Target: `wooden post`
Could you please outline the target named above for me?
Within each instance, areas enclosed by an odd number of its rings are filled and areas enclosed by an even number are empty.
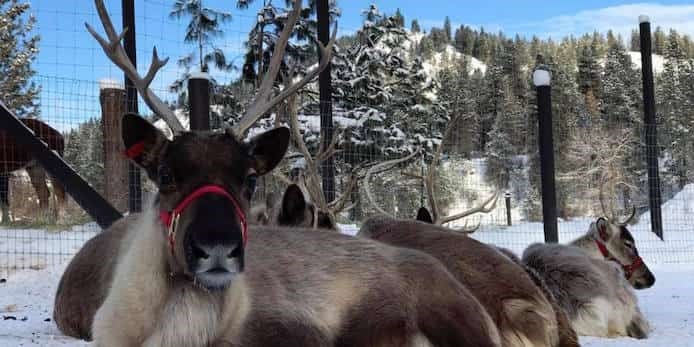
[[[121,117],[126,111],[126,92],[122,84],[111,80],[101,80],[100,86],[101,124],[103,136],[104,166],[104,197],[120,212],[122,213],[128,210],[128,198],[129,194],[128,179],[129,161],[122,155],[123,149],[122,142]]]
[[[505,202],[507,218],[507,226],[512,226],[512,222],[511,205],[511,194],[508,192],[506,192],[504,196],[505,196]]]
[[[536,87],[539,118],[539,149],[541,166],[540,167],[542,182],[543,219],[545,243],[558,243],[558,232],[556,202],[555,177],[553,138],[552,116],[551,93],[551,76],[550,71],[543,69],[537,69],[533,75],[533,82]]]

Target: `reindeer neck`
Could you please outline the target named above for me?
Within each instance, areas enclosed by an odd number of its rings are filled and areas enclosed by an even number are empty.
[[[592,258],[597,259],[605,259],[599,248],[596,242],[597,236],[593,232],[589,232],[584,235],[572,241],[569,245],[580,248],[585,252]]]

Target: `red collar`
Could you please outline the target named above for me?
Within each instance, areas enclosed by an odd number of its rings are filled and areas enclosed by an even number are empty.
[[[238,202],[227,190],[220,186],[211,184],[199,187],[184,199],[171,211],[160,210],[160,220],[168,228],[168,240],[170,248],[173,252],[175,234],[179,218],[181,214],[191,203],[204,194],[212,194],[221,195],[229,199],[232,203],[236,213],[241,223],[242,229],[242,236],[243,246],[245,247],[247,240],[247,223],[245,213]]]
[[[620,265],[624,271],[626,279],[630,279],[636,270],[644,265],[642,258],[638,255],[636,258],[631,264],[624,265],[620,263],[617,259],[612,256],[604,243],[596,239],[595,238],[595,242],[598,248],[605,259],[609,261],[613,261]]]

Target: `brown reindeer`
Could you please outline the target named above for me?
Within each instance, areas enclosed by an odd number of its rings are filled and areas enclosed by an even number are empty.
[[[540,288],[545,296],[551,304],[555,314],[558,326],[559,340],[558,346],[563,347],[575,347],[580,346],[576,332],[573,329],[569,320],[568,316],[546,284],[541,276],[532,268],[523,263],[519,257],[509,249],[500,247],[496,247],[499,251],[505,255],[511,260],[523,268],[538,288]],[[426,223],[433,224],[433,219],[429,211],[425,207],[421,207],[417,213],[416,220]]]
[[[392,247],[335,233],[317,233],[310,230],[255,227],[248,229],[247,216],[257,177],[268,173],[282,160],[288,145],[290,134],[286,128],[277,128],[245,141],[240,140],[247,129],[260,117],[315,76],[328,64],[335,35],[327,46],[319,45],[321,59],[319,65],[298,82],[270,98],[284,48],[300,14],[301,2],[295,1],[256,97],[235,127],[224,133],[183,132],[175,120],[169,124],[176,135],[171,140],[144,119],[135,115],[125,115],[122,122],[123,140],[127,155],[146,172],[158,188],[156,201],[127,228],[126,245],[118,256],[107,296],[97,311],[92,326],[95,346],[332,346],[410,346],[425,339],[434,346],[499,346],[499,337],[496,327],[478,302],[435,258],[417,251]],[[105,51],[129,76],[155,113],[169,122],[171,113],[147,87],[157,70],[164,64],[155,54],[152,66],[145,78],[140,78],[125,54],[102,1],[94,0],[109,40],[102,38],[88,26]]]
[[[276,201],[274,194],[266,200],[266,206],[255,206],[251,211],[251,219],[256,221],[256,224],[298,227],[338,231],[339,229],[332,217],[331,212],[324,211],[311,202],[307,201],[304,194],[297,184],[290,184],[285,191],[280,202]]]
[[[103,302],[110,287],[116,262],[120,253],[128,247],[129,239],[125,236],[129,229],[139,216],[138,214],[132,214],[118,220],[107,229],[87,241],[69,263],[62,276],[55,296],[53,318],[61,332],[66,335],[85,340],[91,340],[91,328],[94,314]]]
[[[556,315],[551,304],[522,267],[508,258],[495,247],[486,245],[451,229],[418,221],[408,220],[400,220],[388,217],[373,217],[363,224],[358,235],[380,241],[390,245],[415,249],[428,253],[440,260],[459,281],[469,288],[486,309],[498,327],[500,332],[503,346],[559,346],[559,339]]]
[[[95,315],[93,326],[95,346],[165,345],[170,346],[230,345],[237,346],[406,346],[424,337],[435,346],[499,346],[496,327],[479,303],[436,259],[417,251],[390,247],[382,244],[335,233],[317,233],[306,229],[246,228],[246,216],[256,177],[272,170],[282,158],[289,142],[289,133],[286,128],[276,128],[243,143],[230,134],[184,133],[171,141],[144,119],[134,115],[126,115],[123,120],[123,140],[133,161],[142,167],[159,188],[158,201],[131,225],[129,246],[119,255],[108,295]]]

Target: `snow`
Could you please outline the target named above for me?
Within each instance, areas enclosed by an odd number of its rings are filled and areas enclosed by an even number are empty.
[[[545,70],[536,70],[533,74],[533,82],[535,86],[550,86],[551,82],[551,75],[549,71]]]
[[[53,301],[58,282],[66,264],[62,264],[39,270],[25,270],[15,273],[0,285],[0,317],[14,317],[18,320],[3,320],[0,326],[0,346],[88,346],[88,343],[62,335],[52,320]],[[640,301],[641,308],[652,325],[653,330],[648,340],[637,340],[627,338],[609,339],[590,337],[580,337],[581,345],[588,347],[619,346],[681,347],[694,346],[694,282],[682,278],[690,278],[694,272],[694,263],[684,265],[668,265],[650,266],[657,279],[654,287],[636,292]]]
[[[99,81],[99,88],[100,90],[109,89],[118,89],[123,90],[125,89],[121,81],[114,80],[114,79],[105,78],[100,80]]]
[[[652,61],[653,73],[656,74],[662,73],[664,71],[665,57],[661,55],[656,54],[652,54]],[[635,52],[631,51],[627,53],[630,55],[632,63],[635,69],[641,70],[641,52]]]

